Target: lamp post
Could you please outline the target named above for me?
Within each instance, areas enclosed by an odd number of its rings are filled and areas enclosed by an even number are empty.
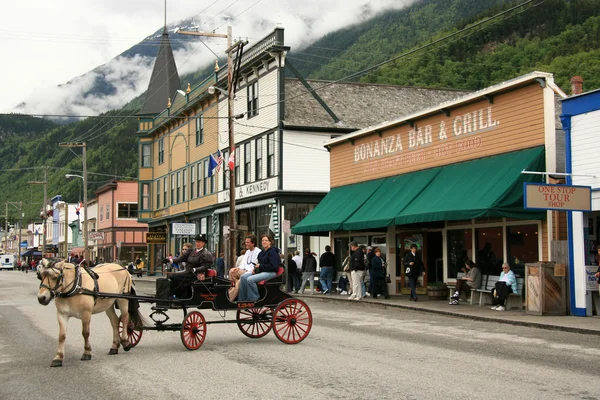
[[[84,192],[83,196],[84,210],[83,234],[84,246],[84,258],[89,264],[88,243],[88,227],[87,204],[87,176],[86,153],[86,143],[69,143],[59,144],[59,146],[64,147],[82,147],[83,176],[78,175],[68,174],[64,176],[69,177],[71,175],[74,177],[79,177],[83,180]]]

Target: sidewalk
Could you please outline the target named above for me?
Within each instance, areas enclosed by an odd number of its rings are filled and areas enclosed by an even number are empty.
[[[306,300],[315,300],[327,302],[343,302],[350,305],[406,309],[417,311],[433,313],[470,319],[516,325],[586,334],[600,335],[600,317],[550,316],[542,316],[526,315],[525,310],[513,310],[501,312],[490,309],[491,305],[481,306],[462,303],[457,306],[449,305],[447,300],[429,300],[426,295],[419,297],[418,302],[410,302],[408,295],[398,296],[392,296],[387,300],[382,297],[375,299],[369,297],[358,301],[350,301],[346,295],[332,294],[327,296],[320,294],[311,295],[307,289],[304,295],[298,294],[294,296]],[[133,281],[137,284],[154,286],[156,279],[163,276],[146,276],[141,278],[133,277]]]

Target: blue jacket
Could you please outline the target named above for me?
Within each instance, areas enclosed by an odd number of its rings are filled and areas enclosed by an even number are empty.
[[[513,293],[518,294],[517,285],[517,280],[515,275],[513,271],[509,269],[507,281],[507,285],[511,287]],[[501,281],[505,274],[503,270],[500,275],[500,279]]]
[[[372,258],[371,263],[371,272],[374,279],[380,279],[385,278],[385,269],[383,265],[383,259],[380,257],[376,256]]]
[[[261,251],[258,256],[259,272],[277,272],[281,261],[280,255],[280,251],[278,248],[271,246],[266,251],[264,250]]]

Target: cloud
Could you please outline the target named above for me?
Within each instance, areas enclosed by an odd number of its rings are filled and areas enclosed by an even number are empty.
[[[199,30],[225,32],[227,25],[232,25],[234,37],[248,38],[251,46],[280,24],[285,27],[285,43],[295,49],[303,48],[330,32],[361,22],[384,10],[404,8],[415,0],[373,0],[369,1],[343,0],[305,0],[301,2],[293,0],[249,0],[241,2],[218,2],[201,14],[203,8],[184,1],[169,2],[169,6],[178,10],[171,15],[178,20],[170,28],[180,24],[196,25]],[[137,55],[133,57],[116,57],[105,64],[62,85],[36,88],[26,100],[11,111],[36,114],[96,115],[109,110],[120,108],[146,90],[152,70],[153,61],[151,57]],[[124,43],[126,35],[139,35],[139,27],[134,30],[128,27],[145,19],[148,31],[144,35],[149,36],[153,29],[149,28],[146,20],[150,18],[156,21],[155,27],[160,26],[158,15],[162,15],[162,9],[156,6],[149,8],[146,0],[108,0],[101,2],[93,1],[87,2],[86,21],[90,29],[98,35],[113,36]],[[199,42],[186,42],[174,55],[180,76],[190,73],[214,63],[215,55]],[[224,56],[226,45],[225,39],[204,39],[204,41],[216,54]],[[107,47],[88,45],[79,57],[88,57],[108,54]],[[119,26],[126,26],[120,36],[117,31]],[[94,41],[90,35],[90,39],[80,38],[85,43]],[[180,37],[172,36],[172,40],[185,41]],[[105,17],[93,19],[91,15]],[[229,4],[235,4],[222,12]],[[112,23],[107,26],[108,17]],[[88,50],[91,55],[83,54]],[[188,21],[193,16],[193,22]]]

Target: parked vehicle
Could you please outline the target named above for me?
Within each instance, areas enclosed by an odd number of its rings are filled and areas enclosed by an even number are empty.
[[[15,256],[13,255],[3,255],[1,256],[0,257],[0,268],[3,269],[10,270],[14,270],[15,262]]]

